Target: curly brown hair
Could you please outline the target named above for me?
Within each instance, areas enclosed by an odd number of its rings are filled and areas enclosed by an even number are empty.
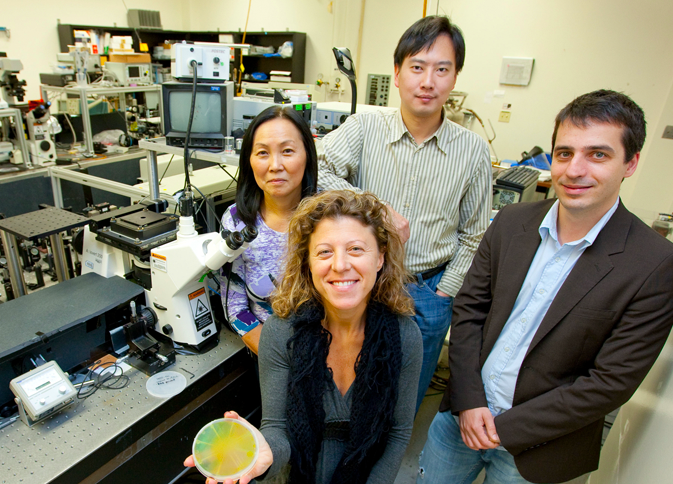
[[[405,283],[411,280],[410,274],[404,269],[404,249],[396,229],[389,218],[386,206],[374,194],[367,192],[358,193],[352,190],[330,190],[302,200],[289,223],[287,255],[284,274],[281,284],[271,296],[273,313],[280,317],[285,318],[297,311],[300,306],[309,301],[321,302],[321,297],[313,283],[309,266],[309,243],[311,235],[320,221],[327,219],[337,219],[343,217],[350,217],[373,229],[379,251],[385,254],[383,264],[371,293],[371,300],[382,303],[395,313],[406,315],[414,315],[414,304],[405,287]]]

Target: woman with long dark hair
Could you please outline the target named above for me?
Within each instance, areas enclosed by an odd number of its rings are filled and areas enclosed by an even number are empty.
[[[239,163],[240,169],[235,202],[223,216],[223,227],[229,231],[240,230],[247,225],[255,225],[259,235],[237,260],[223,267],[222,298],[226,317],[233,329],[240,335],[247,346],[256,353],[262,324],[272,312],[267,299],[276,285],[285,251],[289,221],[301,199],[314,194],[317,187],[317,158],[315,146],[309,127],[296,111],[289,107],[273,106],[260,113],[250,124],[243,139]]]

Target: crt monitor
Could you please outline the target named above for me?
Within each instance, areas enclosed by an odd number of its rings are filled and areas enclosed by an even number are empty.
[[[194,111],[189,144],[189,148],[210,149],[221,152],[224,148],[224,138],[231,135],[232,125],[234,84],[230,82],[216,84],[200,83],[196,84],[196,94]],[[192,98],[193,84],[181,82],[167,82],[162,84],[163,108],[164,112],[162,118],[167,145],[172,146],[184,147],[189,120]]]

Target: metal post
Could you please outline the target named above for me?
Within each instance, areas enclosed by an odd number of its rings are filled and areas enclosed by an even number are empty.
[[[126,113],[126,92],[123,91],[118,93],[119,111],[125,119]]]
[[[86,148],[86,154],[93,156],[94,155],[93,142],[93,137],[90,116],[88,105],[87,92],[87,88],[80,88],[79,90],[81,115],[84,132],[84,140]]]
[[[49,167],[49,174],[51,182],[53,195],[54,206],[57,208],[63,208],[64,205],[62,191],[61,182],[60,178],[52,173],[53,168]]]
[[[45,103],[49,102],[48,90],[45,88],[46,86],[41,84],[40,87],[41,98]]]
[[[20,110],[15,108],[15,117],[14,115],[15,128],[18,133],[16,142],[17,142],[22,153],[23,158],[23,162],[24,168],[28,169],[33,168],[32,162],[30,156],[30,152],[25,136],[25,132],[23,126],[23,118]]]
[[[15,298],[26,295],[27,291],[27,287],[23,278],[23,273],[20,261],[17,242],[15,236],[3,230],[0,230],[0,237],[5,250],[11,285],[14,293]]]
[[[60,232],[49,236],[51,244],[54,262],[54,268],[59,282],[63,282],[69,278],[65,263],[65,255],[63,243]]]
[[[164,137],[166,134],[164,131],[165,122],[164,121],[164,116],[163,95],[162,87],[160,84],[156,84],[157,88],[159,103],[159,111],[161,119],[161,132]]]
[[[148,176],[150,195],[150,199],[154,201],[160,199],[159,190],[158,170],[157,155],[156,151],[147,150]]]

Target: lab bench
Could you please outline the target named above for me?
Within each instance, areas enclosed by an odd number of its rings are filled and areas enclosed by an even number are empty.
[[[238,336],[224,329],[218,346],[205,354],[190,356],[177,355],[177,363],[168,369],[184,374],[188,385],[180,394],[168,399],[157,398],[149,395],[145,387],[148,376],[134,369],[129,371],[130,385],[120,390],[100,389],[79,404],[29,428],[20,419],[0,430],[0,484],[35,483],[71,484],[75,482],[90,483],[150,482],[169,483],[184,472],[183,461],[191,452],[192,441],[199,429],[212,420],[221,418],[225,410],[234,410],[258,426],[260,414],[260,395],[257,375],[252,358]]]

